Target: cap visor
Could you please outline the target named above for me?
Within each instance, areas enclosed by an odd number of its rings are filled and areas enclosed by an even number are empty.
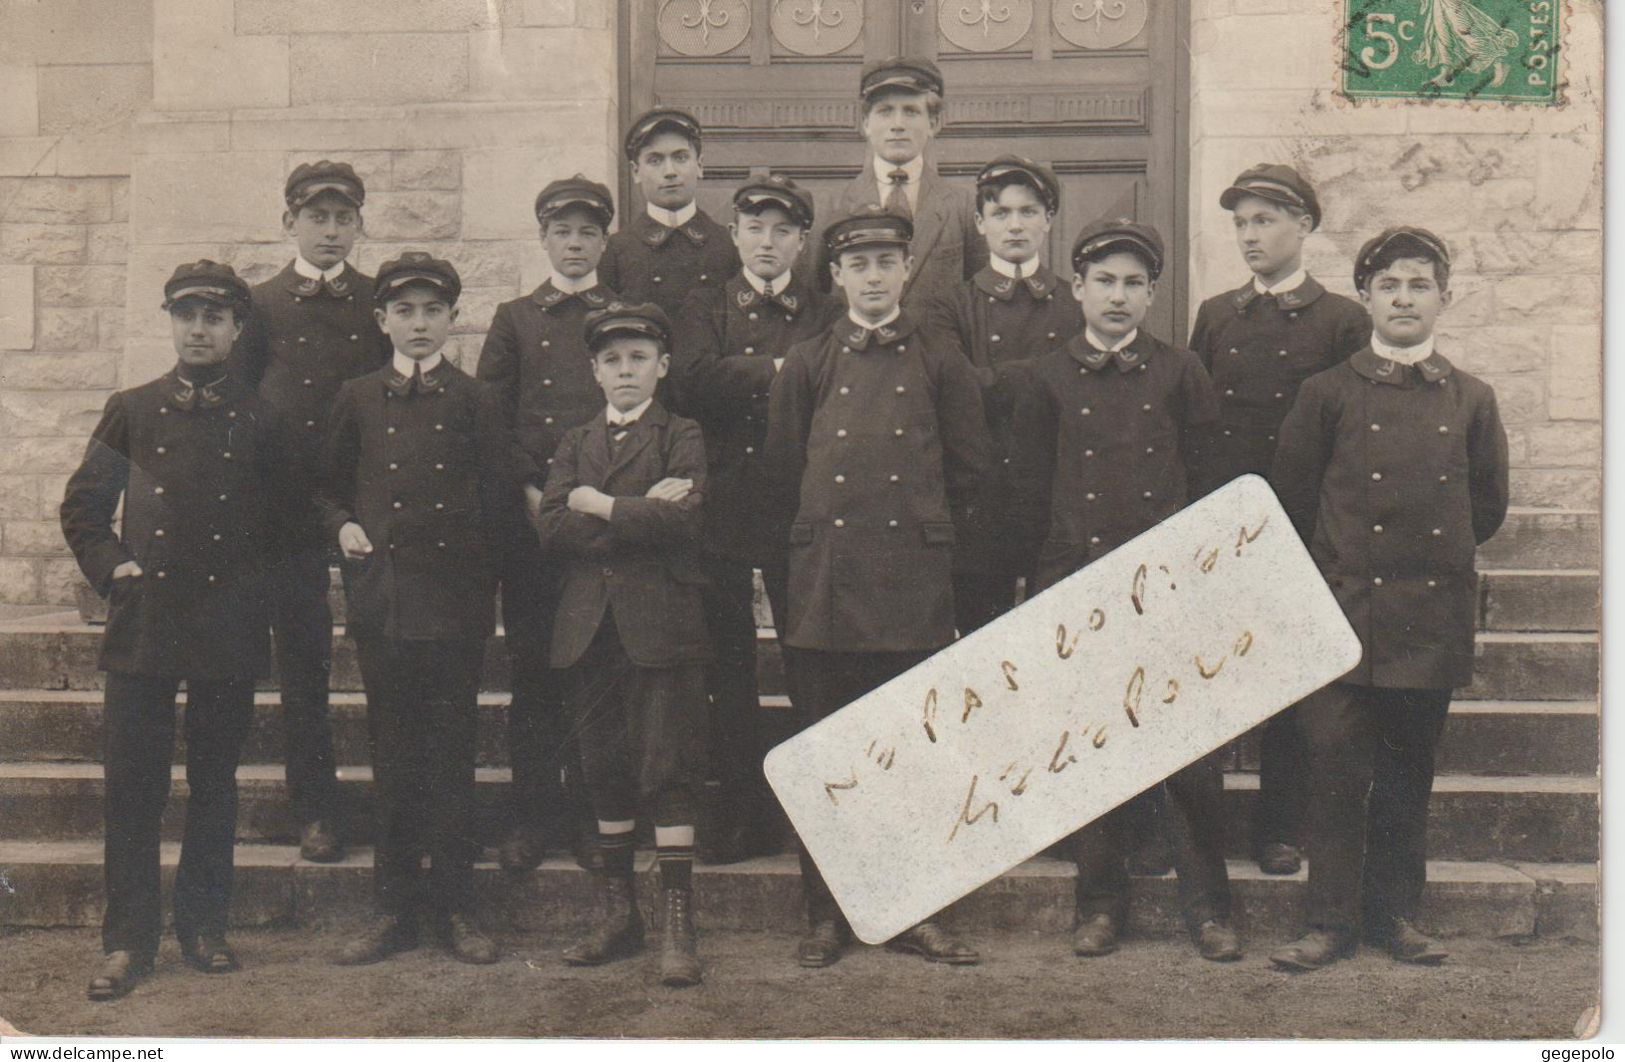
[[[1223,209],[1233,210],[1242,199],[1248,197],[1257,198],[1283,205],[1295,207],[1307,211],[1308,207],[1302,200],[1285,193],[1265,188],[1247,188],[1233,185],[1221,194],[1220,204]]]
[[[342,182],[324,182],[302,186],[291,200],[296,205],[303,205],[325,193],[330,193],[338,196],[358,208],[361,204],[361,200],[353,186]]]
[[[538,217],[544,219],[552,217],[570,208],[577,208],[585,210],[599,217],[608,217],[608,211],[600,199],[586,197],[553,198],[544,204],[538,213]]]
[[[456,289],[441,275],[422,272],[410,272],[408,273],[397,273],[389,278],[388,282],[379,289],[380,293],[391,293],[411,284],[424,284],[433,287],[449,296],[455,296]]]

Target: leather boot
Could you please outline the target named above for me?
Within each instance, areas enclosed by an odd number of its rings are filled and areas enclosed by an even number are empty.
[[[1320,969],[1351,953],[1353,942],[1349,935],[1323,930],[1310,930],[1301,937],[1269,955],[1271,962],[1284,969],[1301,972]]]
[[[1394,917],[1388,939],[1388,946],[1391,957],[1397,961],[1419,965],[1436,965],[1448,958],[1448,951],[1437,941],[1421,932],[1408,919]]]
[[[138,957],[128,950],[116,950],[105,955],[101,965],[90,981],[87,990],[88,1000],[96,1002],[112,1001],[129,993],[141,977],[151,974],[154,966],[152,957]]]
[[[697,934],[693,921],[691,889],[667,888],[664,892],[664,918],[660,957],[660,978],[662,984],[672,987],[687,987],[699,984],[702,978],[702,969],[697,954]]]
[[[636,904],[635,890],[631,877],[606,876],[601,879],[603,883],[603,907],[599,921],[586,935],[566,949],[563,956],[566,964],[582,966],[599,965],[631,956],[642,950],[644,942],[644,925]]]

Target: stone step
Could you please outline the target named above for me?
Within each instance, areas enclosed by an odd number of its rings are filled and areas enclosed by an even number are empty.
[[[1541,632],[1485,631],[1477,639],[1476,678],[1472,687],[1461,693],[1462,698],[1500,700],[1594,700],[1598,690],[1598,638],[1593,632]],[[13,620],[0,625],[0,690],[90,690],[102,687],[103,675],[95,667],[102,628],[81,622],[76,616],[61,613]],[[770,630],[762,630],[758,644],[759,686],[763,695],[782,695],[784,690],[782,661]],[[335,634],[331,683],[336,691],[356,691],[362,689],[353,641]],[[488,642],[482,690],[508,690],[508,663],[500,632]]]
[[[1598,891],[1594,864],[1430,861],[1421,922],[1440,936],[1597,939]],[[343,864],[327,866],[300,862],[295,848],[240,843],[237,849],[232,923],[240,927],[293,922],[307,926],[352,918],[369,909],[371,851],[354,850]],[[103,902],[101,847],[97,842],[0,842],[0,867],[10,888],[0,893],[0,925],[50,927],[99,925]],[[792,855],[779,855],[723,867],[695,868],[696,916],[700,929],[796,932],[803,926],[797,862]],[[1069,861],[1040,857],[1023,864],[949,907],[941,919],[958,932],[1019,931],[1065,935],[1072,927],[1074,870]],[[482,918],[503,931],[566,932],[579,928],[597,907],[592,878],[568,860],[548,859],[535,873],[511,877],[486,860],[476,866],[475,883]],[[1307,874],[1267,878],[1249,860],[1229,863],[1237,925],[1246,933],[1279,938],[1299,926]],[[1173,875],[1134,880],[1129,930],[1143,936],[1174,937],[1181,933]],[[640,898],[648,916],[657,890],[651,852],[639,853]],[[166,843],[161,852],[166,891],[172,883],[179,846]]]
[[[1599,629],[1601,584],[1599,571],[1584,569],[1565,571],[1498,569],[1481,573],[1479,628],[1483,630],[1512,631],[1556,631],[1593,632]]]
[[[1447,774],[1437,777],[1431,806],[1429,852],[1440,858],[1472,860],[1584,861],[1596,859],[1599,827],[1598,783],[1595,775],[1488,776]],[[98,837],[102,831],[102,771],[98,764],[29,762],[0,764],[0,840],[77,840]],[[287,840],[296,837],[280,766],[255,764],[239,768],[238,838],[255,843]],[[475,835],[492,845],[502,837],[511,772],[505,768],[478,768]],[[1249,854],[1248,827],[1257,794],[1257,774],[1233,771],[1226,774],[1226,817],[1229,824],[1228,851],[1239,858]],[[346,765],[338,771],[350,831],[357,841],[369,838],[372,820],[371,767]],[[162,836],[179,840],[184,822],[185,768],[176,766]]]
[[[1453,706],[1439,752],[1438,769],[1447,773],[1512,774],[1592,774],[1598,765],[1598,715],[1595,701],[1458,701]],[[0,691],[0,761],[100,762],[101,756],[101,698],[96,691]],[[352,692],[333,693],[331,713],[336,758],[343,764],[369,764],[364,695]],[[283,717],[276,691],[258,693],[255,720],[243,751],[244,763],[281,763],[284,755]],[[479,766],[507,766],[506,725],[508,693],[481,694],[476,761]],[[796,721],[784,697],[763,697],[764,725],[770,746],[794,734]],[[1254,733],[1234,744],[1232,766],[1252,770],[1258,766],[1258,739]],[[176,740],[175,762],[184,762],[184,741]]]
[[[1596,568],[1601,554],[1601,515],[1595,510],[1580,510],[1514,507],[1495,536],[1478,550],[1478,563],[1480,568],[1545,569]]]

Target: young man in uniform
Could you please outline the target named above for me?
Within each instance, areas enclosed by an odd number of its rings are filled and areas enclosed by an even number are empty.
[[[543,492],[555,449],[565,433],[601,412],[603,397],[592,377],[583,324],[587,314],[605,306],[616,297],[597,275],[614,210],[609,188],[579,175],[550,182],[539,194],[533,207],[553,274],[532,293],[498,306],[483,345],[476,375],[499,390],[515,433],[515,466],[529,519],[514,528],[502,582],[501,607],[513,678],[513,697],[508,716],[508,743],[514,778],[513,828],[498,852],[502,867],[515,872],[536,868],[548,841],[573,848],[587,840],[577,835],[587,814],[573,776],[567,788],[562,778],[580,773],[559,680],[546,661],[558,598],[558,571],[542,558],[536,535]]]
[[[929,320],[954,333],[977,371],[997,458],[993,498],[956,553],[955,590],[956,622],[963,637],[1007,612],[1015,605],[1018,579],[1030,573],[1032,557],[1012,548],[1018,536],[1008,523],[1010,517],[1008,467],[1019,426],[1013,420],[1013,376],[1025,363],[1079,334],[1083,324],[1079,305],[1062,280],[1044,263],[1051,224],[1059,207],[1060,187],[1052,171],[1028,158],[1006,155],[986,165],[977,177],[976,226],[990,248],[985,265],[951,295],[932,301]]]
[[[321,863],[343,859],[335,760],[328,714],[333,617],[328,599],[332,550],[315,510],[319,456],[335,397],[342,383],[380,368],[389,359],[389,344],[372,319],[373,280],[345,262],[362,230],[363,183],[348,164],[324,160],[295,167],[285,185],[284,231],[297,245],[296,257],[279,274],[252,288],[254,312],[235,353],[234,374],[259,392],[286,419],[294,442],[285,458],[296,471],[301,489],[295,500],[298,517],[287,521],[288,555],[272,581],[275,647],[287,744],[286,771],[289,794],[301,828],[301,857]]]
[[[1314,188],[1291,167],[1262,163],[1243,172],[1219,197],[1222,208],[1231,211],[1239,250],[1254,276],[1238,289],[1205,300],[1198,312],[1190,344],[1213,378],[1221,402],[1218,429],[1207,441],[1196,471],[1203,494],[1247,473],[1268,476],[1280,425],[1305,378],[1341,362],[1365,344],[1370,334],[1370,318],[1357,302],[1329,292],[1303,269],[1303,243],[1320,222],[1321,208]],[[1261,727],[1260,790],[1252,833],[1254,854],[1265,874],[1294,874],[1301,868],[1302,818],[1308,782],[1306,756],[1292,708],[1273,717]]]
[[[185,680],[186,822],[174,893],[174,927],[186,962],[210,974],[237,970],[237,957],[224,939],[232,889],[237,762],[252,719],[254,682],[268,663],[270,612],[265,581],[280,544],[273,528],[287,502],[286,432],[270,406],[226,368],[249,308],[249,289],[230,267],[204,260],[178,267],[164,288],[178,364],[162,378],[110,397],[80,466],[68,482],[60,516],[65,536],[91,586],[111,599],[99,666],[108,673],[104,700],[106,909],[103,924],[104,962],[89,984],[89,999],[100,1002],[125,995],[152,966],[161,934],[160,823],[170,788],[177,688]],[[122,523],[114,529],[122,498]]]
[[[955,638],[951,568],[956,525],[984,499],[993,456],[975,372],[951,335],[926,330],[898,303],[912,265],[909,219],[875,207],[836,222],[824,232],[832,278],[845,295],[849,310],[815,337],[793,346],[771,388],[767,457],[784,508],[795,512],[789,539],[789,614],[782,640],[798,652],[797,706],[810,726],[924,660]],[[811,931],[797,949],[801,965],[818,968],[839,960],[851,931],[804,846],[801,851],[802,879]],[[928,920],[906,931],[887,945],[940,963],[977,963],[975,951]]]
[[[495,389],[466,375],[441,354],[456,315],[461,280],[450,263],[418,250],[382,264],[374,293],[376,325],[392,340],[390,365],[344,384],[335,402],[319,500],[325,525],[345,558],[350,616],[366,693],[378,815],[373,878],[378,914],[335,958],[342,965],[370,964],[417,945],[419,913],[431,913],[446,947],[459,962],[495,963],[497,950],[475,923],[472,868],[477,848],[472,836],[478,691],[486,639],[494,629],[494,590],[519,503],[511,468],[512,451],[501,399]],[[432,867],[425,876],[420,863],[425,852]]]
[[[587,316],[585,339],[606,404],[595,419],[570,431],[559,447],[545,488],[540,525],[541,543],[565,565],[551,654],[552,666],[570,669],[572,715],[578,720],[586,778],[598,824],[604,906],[599,921],[563,956],[570,965],[599,965],[635,954],[643,945],[643,924],[636,900],[632,865],[636,816],[643,810],[652,816],[664,904],[660,977],[668,987],[693,986],[701,981],[692,899],[694,826],[703,779],[705,696],[704,662],[710,657],[700,590],[704,577],[697,556],[701,536],[706,460],[699,425],[668,413],[655,398],[658,381],[669,371],[670,323],[657,305],[614,303]]]
[[[1086,225],[1073,245],[1073,294],[1081,304],[1086,325],[1065,346],[1041,357],[1022,378],[1014,414],[1021,427],[1012,464],[1018,526],[1037,558],[1036,590],[1040,592],[1179,511],[1189,501],[1194,449],[1218,412],[1211,382],[1194,354],[1168,346],[1141,328],[1165,259],[1157,230],[1125,219]],[[1218,755],[1209,755],[1170,777],[1160,788],[1183,816],[1185,829],[1174,829],[1173,862],[1179,878],[1180,904],[1186,925],[1203,959],[1228,962],[1242,957],[1237,935],[1229,924],[1231,900],[1224,854],[1223,777]],[[1077,859],[1075,955],[1096,957],[1114,951],[1127,914],[1129,881],[1124,864],[1133,830],[1127,804],[1085,826],[1074,838]]]
[[[771,384],[791,346],[818,333],[826,322],[827,299],[808,278],[794,269],[813,221],[813,198],[788,178],[776,175],[747,181],[734,193],[735,216],[730,231],[743,269],[720,287],[706,286],[691,292],[675,325],[674,388],[681,409],[699,421],[705,433],[709,466],[705,511],[706,616],[717,655],[707,674],[711,701],[710,770],[720,784],[709,820],[714,829],[701,835],[701,855],[707,862],[728,863],[773,851],[774,802],[760,767],[767,750],[760,715],[756,667],[753,568],[759,568],[776,623],[782,628],[787,613],[785,536],[790,514],[767,511],[767,477],[762,464]],[[792,651],[782,646],[788,678]]]
[[[1453,366],[1435,347],[1434,322],[1449,302],[1450,255],[1442,239],[1424,229],[1405,226],[1388,229],[1362,246],[1355,263],[1354,282],[1374,323],[1369,343],[1345,362],[1307,379],[1281,428],[1271,482],[1362,642],[1363,658],[1351,672],[1301,702],[1297,712],[1309,753],[1307,933],[1270,957],[1276,965],[1293,970],[1316,970],[1351,952],[1360,930],[1368,943],[1385,945],[1396,961],[1428,965],[1441,963],[1447,952],[1414,924],[1426,879],[1426,832],[1436,750],[1454,689],[1472,682],[1478,591],[1474,552],[1500,528],[1508,507],[1508,443],[1491,386]]]
[[[739,263],[725,228],[700,209],[694,199],[702,173],[700,124],[691,114],[674,108],[654,108],[632,121],[623,145],[636,184],[644,200],[644,211],[623,220],[623,227],[611,237],[599,271],[602,282],[626,300],[655,302],[669,318],[675,318],[689,292],[700,286],[721,284],[737,271]]]
[[[944,82],[938,67],[928,59],[893,57],[866,64],[860,77],[861,114],[860,129],[869,145],[864,170],[843,189],[834,209],[833,222],[877,203],[914,224],[913,256],[916,266],[906,282],[903,295],[904,304],[922,313],[933,296],[951,296],[986,263],[987,247],[977,227],[975,201],[969,189],[946,182],[926,157],[931,142],[941,129]]]

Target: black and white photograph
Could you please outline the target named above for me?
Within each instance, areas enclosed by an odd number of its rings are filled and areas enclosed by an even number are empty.
[[[1585,0],[0,0],[0,1039],[7,1043],[448,1040],[1506,1041],[1582,1046],[1604,1036],[1602,810],[1604,2]]]

